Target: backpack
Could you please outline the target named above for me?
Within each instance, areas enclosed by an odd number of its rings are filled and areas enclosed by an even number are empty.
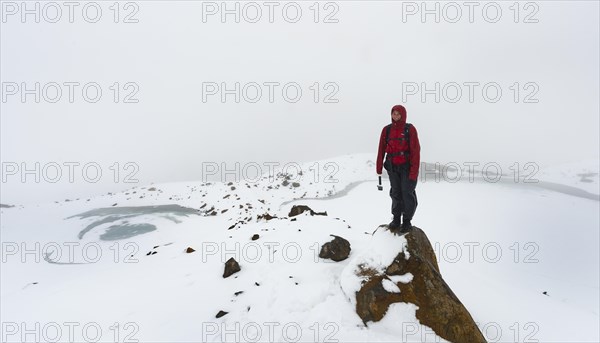
[[[402,155],[408,156],[410,151],[410,147],[409,130],[412,125],[413,124],[407,123],[405,123],[404,132],[404,137],[400,138],[390,138],[392,139],[403,140],[407,140],[408,144],[408,150],[394,153],[387,153],[386,156],[386,160],[388,156],[393,157],[393,156]],[[390,139],[389,136],[392,124],[390,124],[385,127],[386,133],[386,147],[388,144]]]

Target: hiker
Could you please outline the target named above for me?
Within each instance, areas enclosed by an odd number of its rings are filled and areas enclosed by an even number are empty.
[[[411,222],[417,206],[416,187],[420,161],[420,145],[415,127],[406,121],[407,113],[405,107],[401,105],[394,105],[391,111],[392,123],[383,128],[380,136],[376,166],[377,175],[381,176],[383,167],[387,170],[391,184],[390,195],[392,202],[391,212],[394,218],[388,227],[392,230],[400,228],[402,232],[407,232],[412,226]],[[382,162],[385,154],[385,162]]]

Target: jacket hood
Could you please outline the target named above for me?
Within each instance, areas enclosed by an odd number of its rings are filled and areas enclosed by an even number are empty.
[[[392,107],[390,114],[390,116],[392,112],[396,110],[396,111],[400,112],[401,116],[400,120],[398,120],[399,125],[400,124],[402,124],[406,123],[407,112],[406,111],[405,107],[401,105],[396,105]],[[392,118],[392,123],[394,123],[393,119]]]

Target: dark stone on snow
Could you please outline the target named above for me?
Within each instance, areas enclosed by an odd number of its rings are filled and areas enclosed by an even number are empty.
[[[260,215],[257,216],[257,220],[265,219],[267,221],[278,217],[274,216],[272,216],[268,213],[264,213],[266,214]]]
[[[239,272],[241,269],[237,261],[232,257],[225,264],[223,278],[226,278],[230,276],[235,273]]]
[[[324,243],[319,254],[319,258],[330,259],[337,262],[345,260],[349,255],[351,250],[350,243],[345,239],[341,237],[333,235],[329,235],[335,238],[331,242]]]
[[[311,209],[311,208],[305,205],[294,205],[290,211],[288,215],[288,217],[293,217],[298,215],[306,211],[308,211],[312,216],[317,215],[322,215],[327,216],[327,212],[316,212]]]

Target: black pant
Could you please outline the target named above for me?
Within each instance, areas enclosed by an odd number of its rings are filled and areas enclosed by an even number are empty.
[[[391,211],[395,219],[396,218],[400,218],[403,214],[403,222],[411,221],[418,205],[416,193],[416,188],[417,180],[413,181],[409,179],[409,162],[401,165],[391,165],[391,162],[386,160],[384,166],[388,173],[391,185],[390,196],[392,199],[392,204]]]

